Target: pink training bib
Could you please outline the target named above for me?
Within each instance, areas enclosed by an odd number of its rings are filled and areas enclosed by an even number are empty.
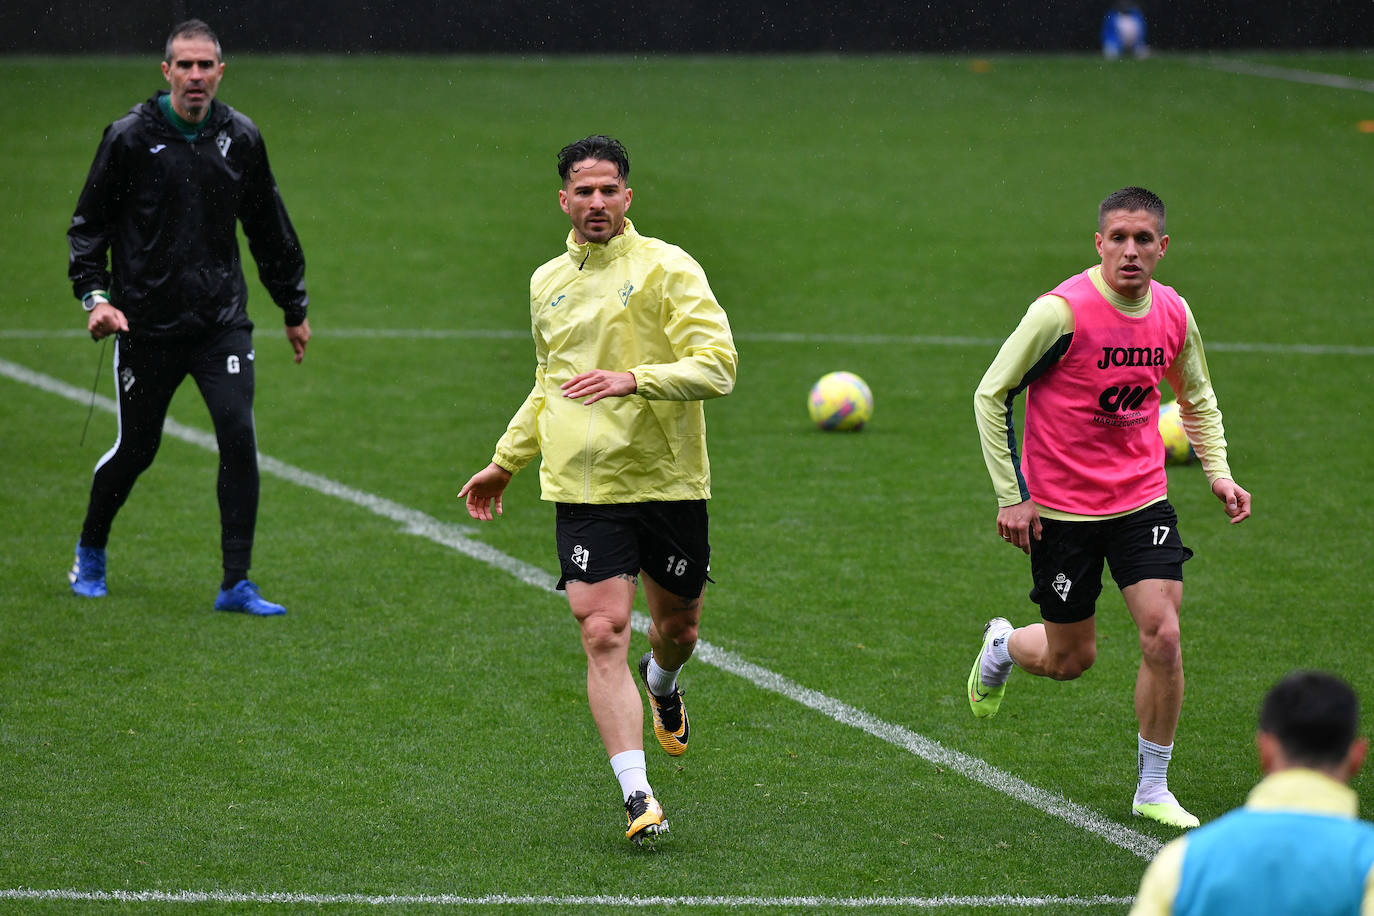
[[[1022,471],[1032,498],[1041,505],[1081,515],[1108,515],[1128,511],[1167,494],[1162,441],[1158,431],[1159,382],[1183,346],[1187,329],[1186,309],[1175,290],[1151,280],[1151,308],[1142,316],[1124,315],[1099,292],[1086,271],[1063,282],[1051,292],[1065,299],[1073,311],[1074,329],[1069,349],[1056,365],[1034,380],[1027,389]]]

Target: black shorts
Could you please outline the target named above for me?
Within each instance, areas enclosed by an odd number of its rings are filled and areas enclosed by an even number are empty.
[[[1118,587],[1122,589],[1146,579],[1182,580],[1182,566],[1194,553],[1182,543],[1175,511],[1168,501],[1160,501],[1128,515],[1097,521],[1062,521],[1042,518],[1042,539],[1030,541],[1033,585],[1029,598],[1040,607],[1043,620],[1056,623],[1075,623],[1092,617],[1102,588],[1102,573],[1105,560]]]
[[[620,575],[637,576],[642,571],[670,593],[692,599],[699,597],[709,577],[708,521],[706,500],[691,500],[616,504],[556,504],[556,538],[562,575],[556,587],[563,590],[568,580],[594,583]]]

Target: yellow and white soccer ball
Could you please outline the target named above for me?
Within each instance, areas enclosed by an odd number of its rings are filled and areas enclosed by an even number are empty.
[[[1175,402],[1167,402],[1160,405],[1158,425],[1165,452],[1165,464],[1186,465],[1196,459],[1196,455],[1187,437],[1179,415],[1179,405]]]
[[[809,414],[813,422],[822,430],[856,431],[862,428],[872,417],[874,406],[871,390],[863,379],[851,372],[837,371],[822,376],[812,387],[808,401]]]

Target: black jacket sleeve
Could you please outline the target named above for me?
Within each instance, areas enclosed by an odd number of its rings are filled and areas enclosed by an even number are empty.
[[[285,325],[299,326],[306,317],[308,298],[304,282],[305,264],[303,251],[278,189],[268,161],[265,145],[259,137],[245,179],[245,189],[240,217],[251,253],[258,266],[260,280],[278,306],[283,309]]]
[[[113,216],[117,211],[123,183],[118,165],[119,154],[117,141],[120,134],[120,121],[106,128],[80,195],[67,233],[69,252],[69,275],[75,296],[79,299],[96,289],[110,290],[111,278],[107,258],[113,231]]]

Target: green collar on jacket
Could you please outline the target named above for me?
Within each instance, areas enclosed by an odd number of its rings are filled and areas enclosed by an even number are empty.
[[[214,104],[212,100],[205,117],[199,122],[193,124],[185,120],[176,112],[171,103],[170,94],[158,94],[157,101],[160,109],[171,126],[189,142],[194,142],[201,129],[209,123]]]

